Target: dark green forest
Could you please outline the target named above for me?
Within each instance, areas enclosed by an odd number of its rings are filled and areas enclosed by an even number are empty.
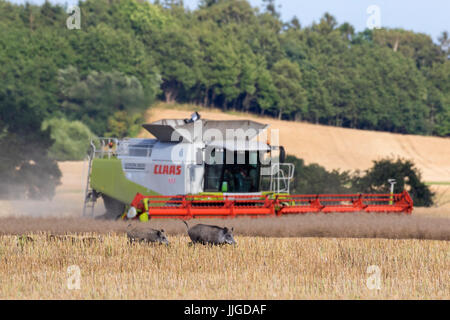
[[[181,0],[158,0],[151,2],[136,0],[88,0],[81,2],[81,29],[67,29],[66,22],[70,15],[64,7],[47,3],[40,5],[17,5],[0,0],[0,147],[1,151],[0,178],[10,185],[22,186],[26,181],[33,181],[34,187],[26,187],[26,192],[37,195],[58,183],[60,174],[55,164],[55,152],[48,152],[55,142],[55,134],[66,126],[83,137],[90,132],[99,136],[125,136],[135,134],[142,120],[143,111],[159,100],[250,112],[295,121],[304,121],[342,127],[427,135],[450,136],[450,70],[448,33],[444,29],[439,43],[434,43],[430,36],[399,29],[381,29],[356,32],[351,24],[337,21],[330,13],[324,13],[313,25],[305,26],[297,19],[282,21],[275,0],[266,0],[261,8],[252,7],[246,0],[201,0],[198,8],[191,11],[185,9]]]

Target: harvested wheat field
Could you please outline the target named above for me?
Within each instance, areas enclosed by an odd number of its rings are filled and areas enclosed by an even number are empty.
[[[279,238],[236,236],[238,246],[232,247],[189,246],[187,236],[170,236],[171,246],[147,245],[129,245],[124,235],[106,235],[94,242],[51,240],[44,234],[33,234],[29,240],[15,236],[0,236],[0,299],[19,299],[386,299],[450,299],[450,256],[449,243],[444,241],[357,239]],[[79,270],[80,274],[79,282],[74,278]],[[83,237],[99,237],[94,234],[87,234]]]
[[[188,224],[204,223],[233,227],[237,246],[210,247],[198,245],[190,247],[184,224],[178,220],[153,220],[148,223],[134,223],[134,227],[144,230],[148,228],[164,228],[171,244],[167,247],[162,245],[128,244],[126,237],[127,222],[76,218],[0,218],[0,299],[450,299],[450,218],[363,214],[355,214],[309,215],[275,218],[220,220],[191,220]],[[80,273],[79,289],[73,288],[74,270]]]

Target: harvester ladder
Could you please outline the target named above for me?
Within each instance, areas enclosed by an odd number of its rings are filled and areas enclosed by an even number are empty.
[[[94,216],[94,210],[96,202],[98,195],[95,190],[92,189],[90,185],[90,179],[92,168],[92,162],[95,155],[96,150],[95,146],[91,140],[91,154],[88,155],[88,169],[86,182],[85,195],[83,210],[83,217],[85,217],[89,214],[90,218]]]

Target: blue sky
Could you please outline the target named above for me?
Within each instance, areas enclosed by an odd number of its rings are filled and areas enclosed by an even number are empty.
[[[366,23],[369,17],[366,11],[369,6],[375,5],[379,6],[380,10],[381,26],[392,28],[400,27],[405,29],[428,34],[436,41],[442,31],[446,30],[450,32],[450,0],[276,0],[276,3],[282,7],[277,10],[281,12],[282,20],[289,20],[295,15],[299,18],[302,25],[305,26],[309,25],[314,21],[318,21],[323,14],[327,11],[336,17],[339,23],[348,22],[355,26],[357,31],[363,31],[366,27]],[[186,6],[192,9],[196,8],[199,0],[184,0]],[[52,3],[69,4],[77,4],[78,0],[51,0]],[[249,0],[253,6],[262,6],[262,0]],[[32,3],[43,3],[45,0],[28,0]],[[26,0],[10,0],[10,2],[20,3],[24,3]]]

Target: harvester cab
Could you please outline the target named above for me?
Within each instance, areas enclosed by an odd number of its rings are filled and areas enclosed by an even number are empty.
[[[127,138],[122,140],[110,138],[99,138],[91,141],[91,148],[85,200],[83,214],[92,216],[95,201],[102,196],[107,213],[104,218],[131,218],[146,221],[150,218],[175,218],[257,216],[267,216],[315,212],[412,212],[412,200],[406,191],[400,194],[302,195],[290,195],[290,184],[294,175],[294,164],[285,163],[286,153],[284,147],[269,143],[267,125],[249,120],[206,120],[196,112],[186,119],[164,119],[142,126],[156,138],[152,139]],[[278,142],[277,131],[271,131],[270,141]]]

